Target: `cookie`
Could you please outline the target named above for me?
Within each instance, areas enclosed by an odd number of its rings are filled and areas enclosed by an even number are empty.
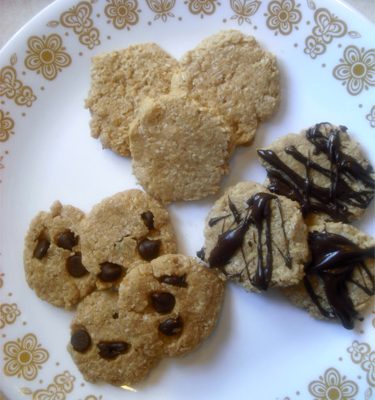
[[[159,348],[164,356],[177,356],[192,350],[211,334],[217,321],[222,304],[224,292],[224,281],[216,272],[205,267],[193,258],[180,255],[164,255],[148,263],[140,263],[129,271],[122,282],[119,289],[119,313],[126,316],[129,312],[143,315],[143,319],[152,325],[154,349]]]
[[[62,205],[59,201],[52,204],[50,212],[40,212],[32,221],[25,238],[24,259],[25,276],[29,285],[40,298],[56,306],[63,307],[70,309],[95,288],[96,277],[89,273],[82,261],[81,250],[81,241],[79,233],[79,226],[85,216],[81,210],[69,205]]]
[[[132,156],[133,173],[147,192],[165,203],[180,200],[194,200],[206,197],[218,191],[221,178],[227,171],[229,130],[221,118],[211,113],[208,109],[189,99],[184,95],[174,93],[169,95],[162,96],[155,100],[148,99],[142,103],[137,120],[131,128],[130,139],[130,145]]]
[[[151,43],[130,46],[126,49],[95,56],[92,61],[91,76],[91,86],[85,104],[91,113],[91,135],[95,138],[100,138],[104,148],[109,148],[123,156],[129,156],[129,125],[133,120],[141,99],[145,96],[156,97],[169,92],[172,74],[177,66],[177,61],[158,46]]]
[[[303,267],[309,256],[307,241],[307,230],[297,203],[285,197],[272,194],[263,186],[253,182],[241,182],[231,188],[219,199],[215,203],[206,220],[205,231],[205,257],[211,268],[219,268],[229,279],[233,279],[249,291],[256,291],[265,290],[269,287],[294,285],[301,280],[303,273]]]
[[[247,36],[236,30],[229,30],[220,32],[202,41],[199,46],[185,54],[180,61],[179,68],[172,77],[172,90],[180,90],[188,94],[192,99],[222,115],[231,128],[230,152],[238,145],[250,143],[254,137],[258,124],[272,115],[278,106],[280,99],[279,72],[275,57],[261,48],[254,37]]]
[[[300,134],[289,134],[277,140],[267,148],[258,150],[259,160],[268,172],[268,187],[273,193],[282,194],[300,203],[304,215],[312,225],[319,219],[346,222],[360,218],[370,203],[374,195],[375,185],[375,174],[373,168],[365,158],[359,144],[352,139],[344,126],[336,126],[329,123],[321,123],[302,131]]]
[[[98,288],[117,286],[130,266],[137,260],[144,260],[149,261],[163,254],[176,252],[176,240],[167,210],[155,200],[142,191],[134,189],[118,193],[103,200],[92,209],[80,226],[82,258],[84,264],[90,272],[97,276],[97,284]]]
[[[339,320],[346,329],[353,329],[356,320],[360,319],[360,314],[371,302],[375,293],[375,239],[369,236],[352,226],[341,223],[329,222],[309,227],[309,242],[312,258],[305,268],[305,276],[302,283],[297,286],[283,289],[283,293],[296,305],[308,310],[311,315],[318,318]]]
[[[76,314],[71,325],[71,337],[68,349],[74,361],[86,380],[93,382],[106,382],[115,385],[131,385],[143,379],[157,362],[158,358],[147,355],[144,350],[147,343],[142,335],[143,331],[147,331],[146,326],[141,324],[140,318],[135,314],[120,316],[118,308],[118,291],[104,290],[94,292],[83,300],[78,306]]]

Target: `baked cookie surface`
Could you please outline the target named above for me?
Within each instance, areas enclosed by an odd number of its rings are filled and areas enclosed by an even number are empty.
[[[144,351],[147,342],[142,335],[143,331],[147,332],[147,326],[140,323],[140,318],[135,314],[123,316],[119,314],[118,303],[118,292],[111,290],[95,291],[83,300],[79,305],[71,326],[71,338],[68,349],[74,361],[87,381],[94,382],[106,382],[115,385],[130,385],[138,382],[143,379],[157,362],[159,358],[150,356]]]
[[[283,293],[296,305],[309,311],[311,315],[317,318],[340,320],[344,327],[352,330],[356,319],[360,319],[360,314],[371,302],[375,293],[375,239],[369,236],[350,225],[340,223],[328,222],[309,227],[309,243],[312,257],[311,262],[306,265],[304,281],[296,286],[283,289]]]
[[[153,326],[148,330],[154,337],[150,341],[154,343],[154,353],[160,351],[163,356],[175,356],[183,354],[193,349],[211,334],[216,324],[221,309],[224,292],[224,281],[216,272],[205,267],[193,258],[180,255],[164,255],[148,263],[141,263],[131,269],[122,282],[119,289],[119,313],[126,316],[129,312],[143,315],[143,319]]]
[[[220,180],[227,170],[229,130],[222,119],[194,101],[190,100],[184,95],[174,93],[154,100],[148,99],[143,102],[139,111],[137,120],[131,128],[130,139],[130,144],[134,174],[148,193],[166,203],[178,200],[194,200],[202,198],[214,193],[219,189]]]
[[[279,73],[275,57],[261,48],[261,47],[253,37],[247,36],[236,30],[229,30],[220,32],[205,39],[194,49],[186,53],[180,61],[179,68],[173,76],[172,81],[172,90],[180,90],[201,104],[223,116],[231,129],[230,152],[238,145],[250,143],[254,136],[259,122],[271,116],[280,102]]]
[[[82,259],[84,264],[90,272],[97,276],[97,284],[99,288],[117,286],[131,265],[138,260],[144,260],[149,261],[163,254],[176,253],[176,240],[167,210],[155,200],[140,190],[134,189],[118,193],[101,201],[89,212],[80,227],[82,254]]]
[[[277,140],[267,148],[258,150],[259,160],[266,169],[268,174],[267,186],[272,192],[286,196],[300,203],[305,217],[313,224],[320,219],[347,222],[361,217],[373,198],[375,189],[375,174],[373,168],[366,159],[358,143],[353,140],[347,132],[347,128],[343,126],[336,126],[329,123],[320,123],[297,134],[289,134]]]
[[[233,279],[249,291],[258,291],[277,286],[288,286],[298,283],[303,275],[303,267],[309,256],[307,240],[307,229],[304,223],[298,204],[285,197],[273,195],[263,186],[254,182],[241,182],[229,189],[222,197],[216,201],[207,218],[204,232],[205,238],[205,258],[211,267],[220,269],[229,279]]]
[[[177,66],[177,61],[154,43],[147,43],[127,47],[126,49],[100,55],[94,57],[91,70],[91,87],[85,104],[91,113],[91,133],[94,138],[100,138],[104,148],[109,148],[123,156],[130,156],[128,132],[129,125],[133,120],[140,101],[145,96],[156,97],[169,92],[172,74]]]
[[[32,221],[25,238],[24,259],[25,276],[29,285],[40,298],[56,306],[63,307],[70,309],[95,288],[96,277],[90,274],[82,262],[79,226],[86,215],[80,210],[70,205],[62,205],[59,201],[52,204],[50,212],[40,212]]]

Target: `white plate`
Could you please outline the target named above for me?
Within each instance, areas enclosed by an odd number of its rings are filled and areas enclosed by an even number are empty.
[[[356,13],[334,0],[300,0],[300,4],[292,0],[257,1],[253,0],[144,0],[56,1],[26,25],[1,52],[0,143],[1,238],[0,243],[0,384],[4,397],[13,400],[28,398],[43,399],[117,400],[123,398],[163,400],[189,399],[369,399],[375,396],[375,317],[371,309],[365,321],[354,331],[347,331],[338,324],[314,320],[303,311],[293,307],[274,292],[261,295],[249,294],[234,285],[229,285],[221,320],[213,336],[198,350],[184,358],[164,360],[135,391],[104,385],[93,385],[85,382],[66,351],[72,314],[51,306],[37,298],[25,282],[22,263],[23,239],[31,218],[40,210],[47,209],[56,198],[88,211],[94,203],[116,192],[137,186],[131,171],[130,160],[116,156],[89,136],[89,113],[82,106],[89,86],[90,56],[139,42],[154,41],[178,58],[202,39],[222,29],[235,28],[256,36],[265,47],[277,55],[282,73],[282,105],[276,116],[260,127],[254,147],[239,149],[231,161],[231,174],[223,183],[223,188],[247,178],[263,182],[265,174],[255,156],[255,148],[269,144],[276,137],[324,121],[346,125],[367,151],[371,162],[375,166],[375,71],[374,26]],[[169,207],[178,234],[181,253],[194,255],[203,243],[203,221],[212,203],[212,198],[205,201],[175,204]],[[369,212],[359,226],[368,233],[375,233],[374,221]],[[43,51],[44,46],[58,55],[50,68],[46,63],[49,54]],[[119,15],[127,9],[125,17]]]

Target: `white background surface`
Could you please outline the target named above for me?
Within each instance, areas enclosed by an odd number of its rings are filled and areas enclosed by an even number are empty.
[[[7,41],[11,38],[13,34],[39,12],[53,1],[49,0],[0,0],[0,14],[1,18],[0,37],[0,49],[4,46]],[[375,22],[375,0],[339,0],[343,3],[345,3],[356,9],[363,14],[373,22]]]

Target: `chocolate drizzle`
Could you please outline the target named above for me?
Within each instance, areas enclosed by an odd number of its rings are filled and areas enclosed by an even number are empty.
[[[312,260],[305,268],[305,273],[304,284],[306,289],[312,300],[323,316],[331,319],[338,318],[346,329],[353,329],[354,325],[354,321],[358,316],[349,294],[348,289],[348,283],[350,282],[358,287],[370,296],[375,294],[375,286],[374,277],[369,270],[365,263],[365,259],[374,259],[375,246],[363,249],[348,239],[340,235],[324,231],[322,232],[313,231],[309,235],[309,244],[312,256]],[[322,306],[320,297],[316,293],[311,282],[311,276],[316,276],[322,280],[324,287],[324,292],[331,309],[327,310]],[[360,269],[362,279],[363,283],[354,280],[353,273],[356,268]]]
[[[368,206],[374,196],[375,186],[375,181],[372,175],[374,171],[370,164],[365,168],[352,157],[344,153],[341,149],[340,132],[347,129],[340,126],[341,131],[332,127],[326,137],[320,130],[322,125],[326,127],[330,124],[318,124],[306,131],[306,138],[314,147],[313,154],[325,153],[330,163],[330,169],[322,167],[298,151],[295,146],[289,146],[284,149],[286,153],[305,166],[306,172],[305,177],[301,176],[283,162],[273,150],[258,150],[259,157],[267,162],[267,172],[270,183],[268,187],[271,192],[286,196],[300,203],[302,211],[305,216],[311,212],[328,214],[334,221],[349,221],[353,215],[348,211],[348,206],[364,209]],[[317,186],[310,177],[310,171],[319,172],[330,180],[330,186],[326,188]],[[348,182],[354,182],[359,180],[365,188],[357,191],[352,188]]]
[[[228,198],[228,204],[233,216],[235,226],[222,232],[218,237],[217,243],[209,255],[208,260],[210,267],[214,267],[221,268],[225,274],[225,266],[239,250],[244,260],[247,276],[252,285],[262,290],[267,290],[272,276],[273,262],[272,234],[271,229],[271,201],[276,199],[278,206],[283,226],[284,223],[280,205],[276,196],[272,194],[260,192],[251,197],[247,202],[248,208],[245,216],[243,218],[240,213],[232,201]],[[243,250],[245,236],[251,225],[255,225],[257,232],[257,265],[255,273],[253,277],[249,275],[248,262],[246,262]],[[287,246],[287,255],[283,256],[287,266],[291,267],[291,261],[289,251],[289,246],[284,230],[284,236]],[[265,236],[266,254],[264,255],[262,239],[263,231]],[[242,272],[234,277],[241,278]],[[221,218],[225,220],[229,215]],[[246,245],[252,246],[251,242]]]

